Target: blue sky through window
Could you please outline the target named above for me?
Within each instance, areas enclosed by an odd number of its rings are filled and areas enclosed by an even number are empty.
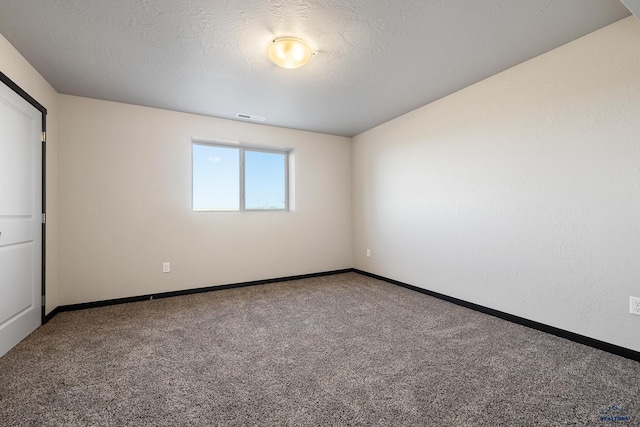
[[[240,148],[225,147],[202,144],[193,144],[193,211],[226,210],[240,210]],[[287,153],[255,151],[244,149],[245,161],[245,210],[286,210],[286,159]]]
[[[276,153],[252,151],[245,151],[245,209],[279,209],[281,210],[286,208],[285,194],[285,153]]]
[[[193,144],[193,210],[239,210],[239,149]]]

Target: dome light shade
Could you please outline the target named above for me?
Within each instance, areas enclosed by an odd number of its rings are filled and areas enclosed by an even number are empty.
[[[273,63],[283,68],[290,69],[296,69],[308,63],[313,57],[315,53],[305,41],[295,38],[288,37],[286,38],[282,38],[274,39],[267,49],[267,56]]]

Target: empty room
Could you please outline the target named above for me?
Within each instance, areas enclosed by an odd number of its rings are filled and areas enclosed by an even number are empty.
[[[0,426],[280,426],[575,426],[640,425],[640,0],[399,0],[291,0],[0,0]]]

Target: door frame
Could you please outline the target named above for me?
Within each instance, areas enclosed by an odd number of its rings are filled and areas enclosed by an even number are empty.
[[[41,325],[46,323],[46,232],[46,123],[47,109],[37,101],[7,76],[0,71],[0,81],[11,89],[34,107],[41,112],[42,122],[41,126],[42,134],[41,136],[42,146],[42,227],[41,240],[42,238],[41,269],[41,292],[42,296],[41,307]]]

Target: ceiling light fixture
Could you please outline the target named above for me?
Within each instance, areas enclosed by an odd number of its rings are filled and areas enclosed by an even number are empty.
[[[306,42],[297,38],[288,37],[284,38],[274,39],[267,49],[267,56],[273,63],[283,68],[290,69],[296,69],[308,63],[313,57],[316,54]]]

